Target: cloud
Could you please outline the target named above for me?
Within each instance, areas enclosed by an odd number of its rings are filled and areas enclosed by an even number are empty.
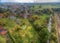
[[[1,2],[35,2],[33,1],[38,2],[59,2],[59,0],[1,0]]]
[[[1,0],[1,2],[17,2],[17,0]]]
[[[35,0],[1,0],[1,2],[33,2]]]
[[[37,0],[34,2],[41,2],[39,3],[44,2],[58,2],[58,0]]]
[[[34,2],[34,0],[16,0],[19,2]]]

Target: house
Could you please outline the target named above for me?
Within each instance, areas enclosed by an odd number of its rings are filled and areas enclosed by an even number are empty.
[[[3,18],[4,16],[4,14],[0,13],[0,18]]]
[[[5,29],[4,30],[2,26],[0,26],[0,35],[5,35],[7,32]]]
[[[10,18],[11,20],[15,20],[16,19],[15,15],[11,15]]]
[[[18,24],[20,23],[20,19],[18,17],[16,20],[17,25]]]

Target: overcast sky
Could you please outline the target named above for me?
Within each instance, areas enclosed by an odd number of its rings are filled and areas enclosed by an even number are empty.
[[[34,2],[34,0],[0,0],[2,2],[22,2],[22,3],[26,2],[30,3],[28,2]],[[60,2],[60,0],[36,0],[36,1],[41,3],[42,2]]]

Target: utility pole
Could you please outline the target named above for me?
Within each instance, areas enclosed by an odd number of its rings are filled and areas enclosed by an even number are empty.
[[[39,0],[34,0],[34,3],[39,3],[41,1]]]
[[[36,0],[34,0],[34,3],[36,3]]]

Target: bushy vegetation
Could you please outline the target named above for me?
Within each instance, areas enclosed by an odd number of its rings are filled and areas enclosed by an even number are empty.
[[[56,27],[55,23],[56,24],[54,19],[54,15],[52,18],[53,21],[52,22],[51,34],[50,37],[50,43],[57,43],[58,39],[57,41],[57,33],[55,25]]]
[[[14,21],[10,19],[6,18],[1,18],[0,21],[0,25],[1,25],[5,28],[3,29],[7,29],[8,33],[8,34],[13,42],[14,43],[46,43],[49,37],[49,33],[47,27],[49,16],[49,15],[44,14],[40,16],[36,15],[32,15],[31,18],[27,19],[23,18],[19,19],[18,23],[19,21],[18,25],[15,21],[17,20]]]
[[[8,41],[7,39],[9,38],[9,42],[11,42],[11,43],[47,43],[47,40],[49,40],[49,38],[51,43],[53,43],[53,42],[58,42],[56,41],[56,34],[55,33],[56,33],[55,26],[54,26],[54,21],[52,25],[51,34],[49,33],[49,31],[48,31],[48,22],[49,22],[50,14],[52,14],[52,12],[50,8],[46,8],[46,9],[41,9],[41,6],[38,5],[35,5],[29,8],[28,10],[26,9],[27,10],[27,13],[26,14],[25,7],[23,7],[24,9],[21,11],[21,9],[17,8],[15,12],[13,12],[11,11],[12,9],[2,9],[2,8],[0,8],[0,16],[2,14],[1,18],[0,18],[0,24],[3,28],[6,29],[7,32],[7,34],[4,35],[2,35],[3,37],[1,37],[1,34],[0,37],[1,39],[0,40],[1,40],[1,43],[8,43],[7,41]],[[6,38],[7,35],[10,37]],[[27,14],[29,14],[28,16]],[[26,15],[26,18],[25,18]],[[50,37],[50,36],[52,36]],[[2,40],[4,40],[2,41]],[[51,38],[51,39],[50,38]],[[4,42],[3,42],[4,41]]]

